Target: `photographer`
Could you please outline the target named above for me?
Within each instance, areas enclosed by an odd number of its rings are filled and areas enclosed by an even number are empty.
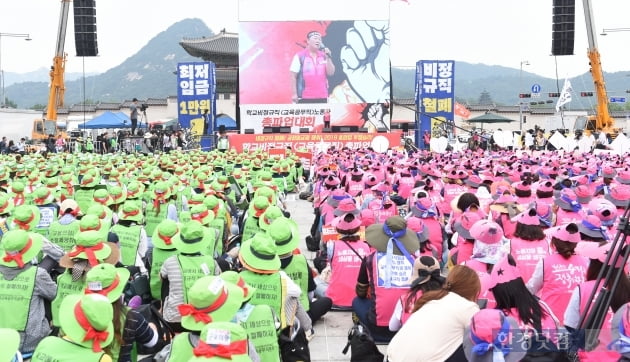
[[[131,131],[131,135],[135,135],[135,131],[138,126],[138,115],[139,111],[144,113],[148,107],[148,105],[143,103],[143,104],[139,106],[138,104],[138,100],[137,98],[133,98],[133,102],[130,108]]]

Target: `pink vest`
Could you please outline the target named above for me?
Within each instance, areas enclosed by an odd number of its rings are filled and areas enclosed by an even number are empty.
[[[528,282],[534,272],[539,260],[549,255],[549,246],[547,240],[545,239],[534,241],[527,241],[513,236],[510,242],[510,253],[515,258],[523,280],[526,284]]]
[[[409,304],[406,308],[405,305],[409,294],[407,293],[406,293],[399,298],[402,308],[401,323],[403,326],[412,314],[412,311],[417,300],[422,297],[423,293],[420,289],[411,299]]]
[[[393,203],[387,203],[383,206],[380,198],[379,200],[375,200],[369,203],[369,209],[373,210],[375,214],[375,219],[376,223],[384,223],[389,217],[393,216],[398,215],[398,211],[396,205]]]
[[[555,323],[552,311],[551,311],[544,302],[540,303],[541,307],[546,313],[543,317],[541,321],[541,328],[544,336],[554,343],[558,344],[558,336],[555,332],[559,326]],[[509,316],[513,317],[517,322],[521,330],[534,330],[534,327],[522,321],[519,316],[518,309],[516,308],[512,308],[504,312]]]
[[[323,225],[329,225],[330,223],[334,218],[334,209],[331,205],[326,202],[324,202],[321,207],[320,207]]]
[[[531,202],[536,200],[535,196],[529,196],[527,197],[517,197],[516,199],[518,204],[526,206],[528,206]]]
[[[352,197],[355,197],[364,191],[364,186],[363,181],[354,181],[350,179],[346,182],[348,182],[347,191]]]
[[[516,222],[511,221],[509,214],[505,214],[501,213],[493,212],[493,219],[497,221],[502,227],[504,234],[505,238],[510,239],[513,237],[516,227]],[[500,218],[500,223],[498,222],[499,220]]]
[[[425,227],[428,228],[428,240],[433,249],[435,250],[438,255],[437,260],[442,261],[443,250],[442,229],[441,223],[434,217],[429,218],[422,219]]]
[[[405,199],[409,198],[410,195],[414,185],[414,181],[413,178],[409,177],[402,177],[399,179],[398,194]]]
[[[561,325],[564,325],[564,314],[570,300],[572,293],[576,286],[584,282],[586,272],[588,265],[588,260],[580,256],[574,255],[567,259],[556,253],[543,258],[543,283],[540,292],[540,297],[550,308],[558,318]]]
[[[326,70],[326,66],[327,58],[323,51],[318,51],[315,59],[309,55],[308,49],[299,53],[299,57],[303,59],[301,70],[305,85],[302,94],[302,98],[306,99],[321,98],[328,98],[328,84]]]
[[[334,306],[341,307],[351,307],[353,298],[356,296],[354,290],[362,260],[344,241],[335,240],[333,246],[333,252],[331,260],[331,275],[329,285],[326,291],[326,295],[331,298]],[[370,253],[370,246],[364,241],[356,241],[348,242],[356,251],[363,258]]]
[[[387,265],[387,257],[385,252],[377,252],[372,255],[372,263],[370,279],[372,286],[372,297],[375,301],[376,323],[377,326],[388,326],[395,307],[397,300],[409,290],[410,283],[408,282],[413,272],[413,266],[404,255],[393,255],[393,265],[397,268],[391,268],[391,284],[389,287],[385,284]]]
[[[471,259],[473,253],[473,249],[474,243],[467,242],[460,239],[456,247],[450,250],[449,257],[454,256],[457,252],[457,260],[452,261],[455,264],[461,264],[466,261]]]
[[[598,362],[618,361],[621,355],[617,352],[608,350],[607,345],[612,341],[611,330],[611,324],[614,314],[611,309],[609,309],[601,329],[599,337],[600,342],[594,351],[589,352],[583,351],[578,351],[579,360],[582,362],[587,362],[591,361]],[[595,285],[595,280],[591,280],[578,285],[580,297],[580,314],[586,309],[586,304]],[[596,292],[594,296],[593,300],[597,300],[598,292]]]
[[[579,213],[565,210],[560,208],[558,208],[556,215],[556,225],[563,225],[571,223],[575,223],[579,224],[583,218]]]

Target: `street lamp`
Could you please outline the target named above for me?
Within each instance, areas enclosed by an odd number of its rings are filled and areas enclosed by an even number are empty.
[[[523,132],[523,123],[522,104],[523,104],[519,94],[519,127],[521,136],[522,138]],[[527,60],[524,60],[520,61],[519,84],[519,93],[522,89],[522,79],[523,65],[529,65],[531,64]]]
[[[2,37],[12,37],[23,38],[27,41],[32,40],[29,34],[21,33],[8,33],[0,32],[0,108],[4,108],[6,105],[5,92],[4,71],[2,68],[1,57],[2,53],[1,44]]]

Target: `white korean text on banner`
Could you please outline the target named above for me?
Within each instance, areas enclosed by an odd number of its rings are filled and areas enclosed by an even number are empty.
[[[416,63],[416,106],[419,113],[418,121],[421,123],[416,125],[416,142],[423,148],[427,148],[430,146],[424,142],[434,137],[437,138],[443,136],[450,138],[454,136],[454,114],[455,102],[454,75],[455,61],[451,60],[421,60]]]
[[[214,120],[216,115],[216,99],[215,95],[216,89],[216,85],[215,66],[213,62],[188,62],[184,63],[178,63],[177,71],[178,93],[178,117],[180,124],[183,128],[191,128],[192,132],[198,135],[203,135],[204,123],[208,121],[207,133],[212,135],[213,131]],[[209,110],[208,115],[208,119],[204,119],[204,110]]]

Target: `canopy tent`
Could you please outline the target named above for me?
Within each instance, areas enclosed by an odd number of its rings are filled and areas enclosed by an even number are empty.
[[[222,124],[225,128],[230,129],[236,129],[237,127],[236,121],[228,115],[224,114],[220,114],[216,116],[215,122],[217,130]]]
[[[79,129],[110,129],[131,128],[131,122],[127,116],[122,112],[115,113],[110,111],[108,111],[87,122],[79,124]],[[143,124],[138,126],[144,126]]]
[[[481,123],[481,127],[483,130],[483,124],[488,123],[508,123],[515,122],[515,120],[505,117],[501,115],[489,112],[487,112],[479,116],[468,119],[466,122],[475,123]]]

